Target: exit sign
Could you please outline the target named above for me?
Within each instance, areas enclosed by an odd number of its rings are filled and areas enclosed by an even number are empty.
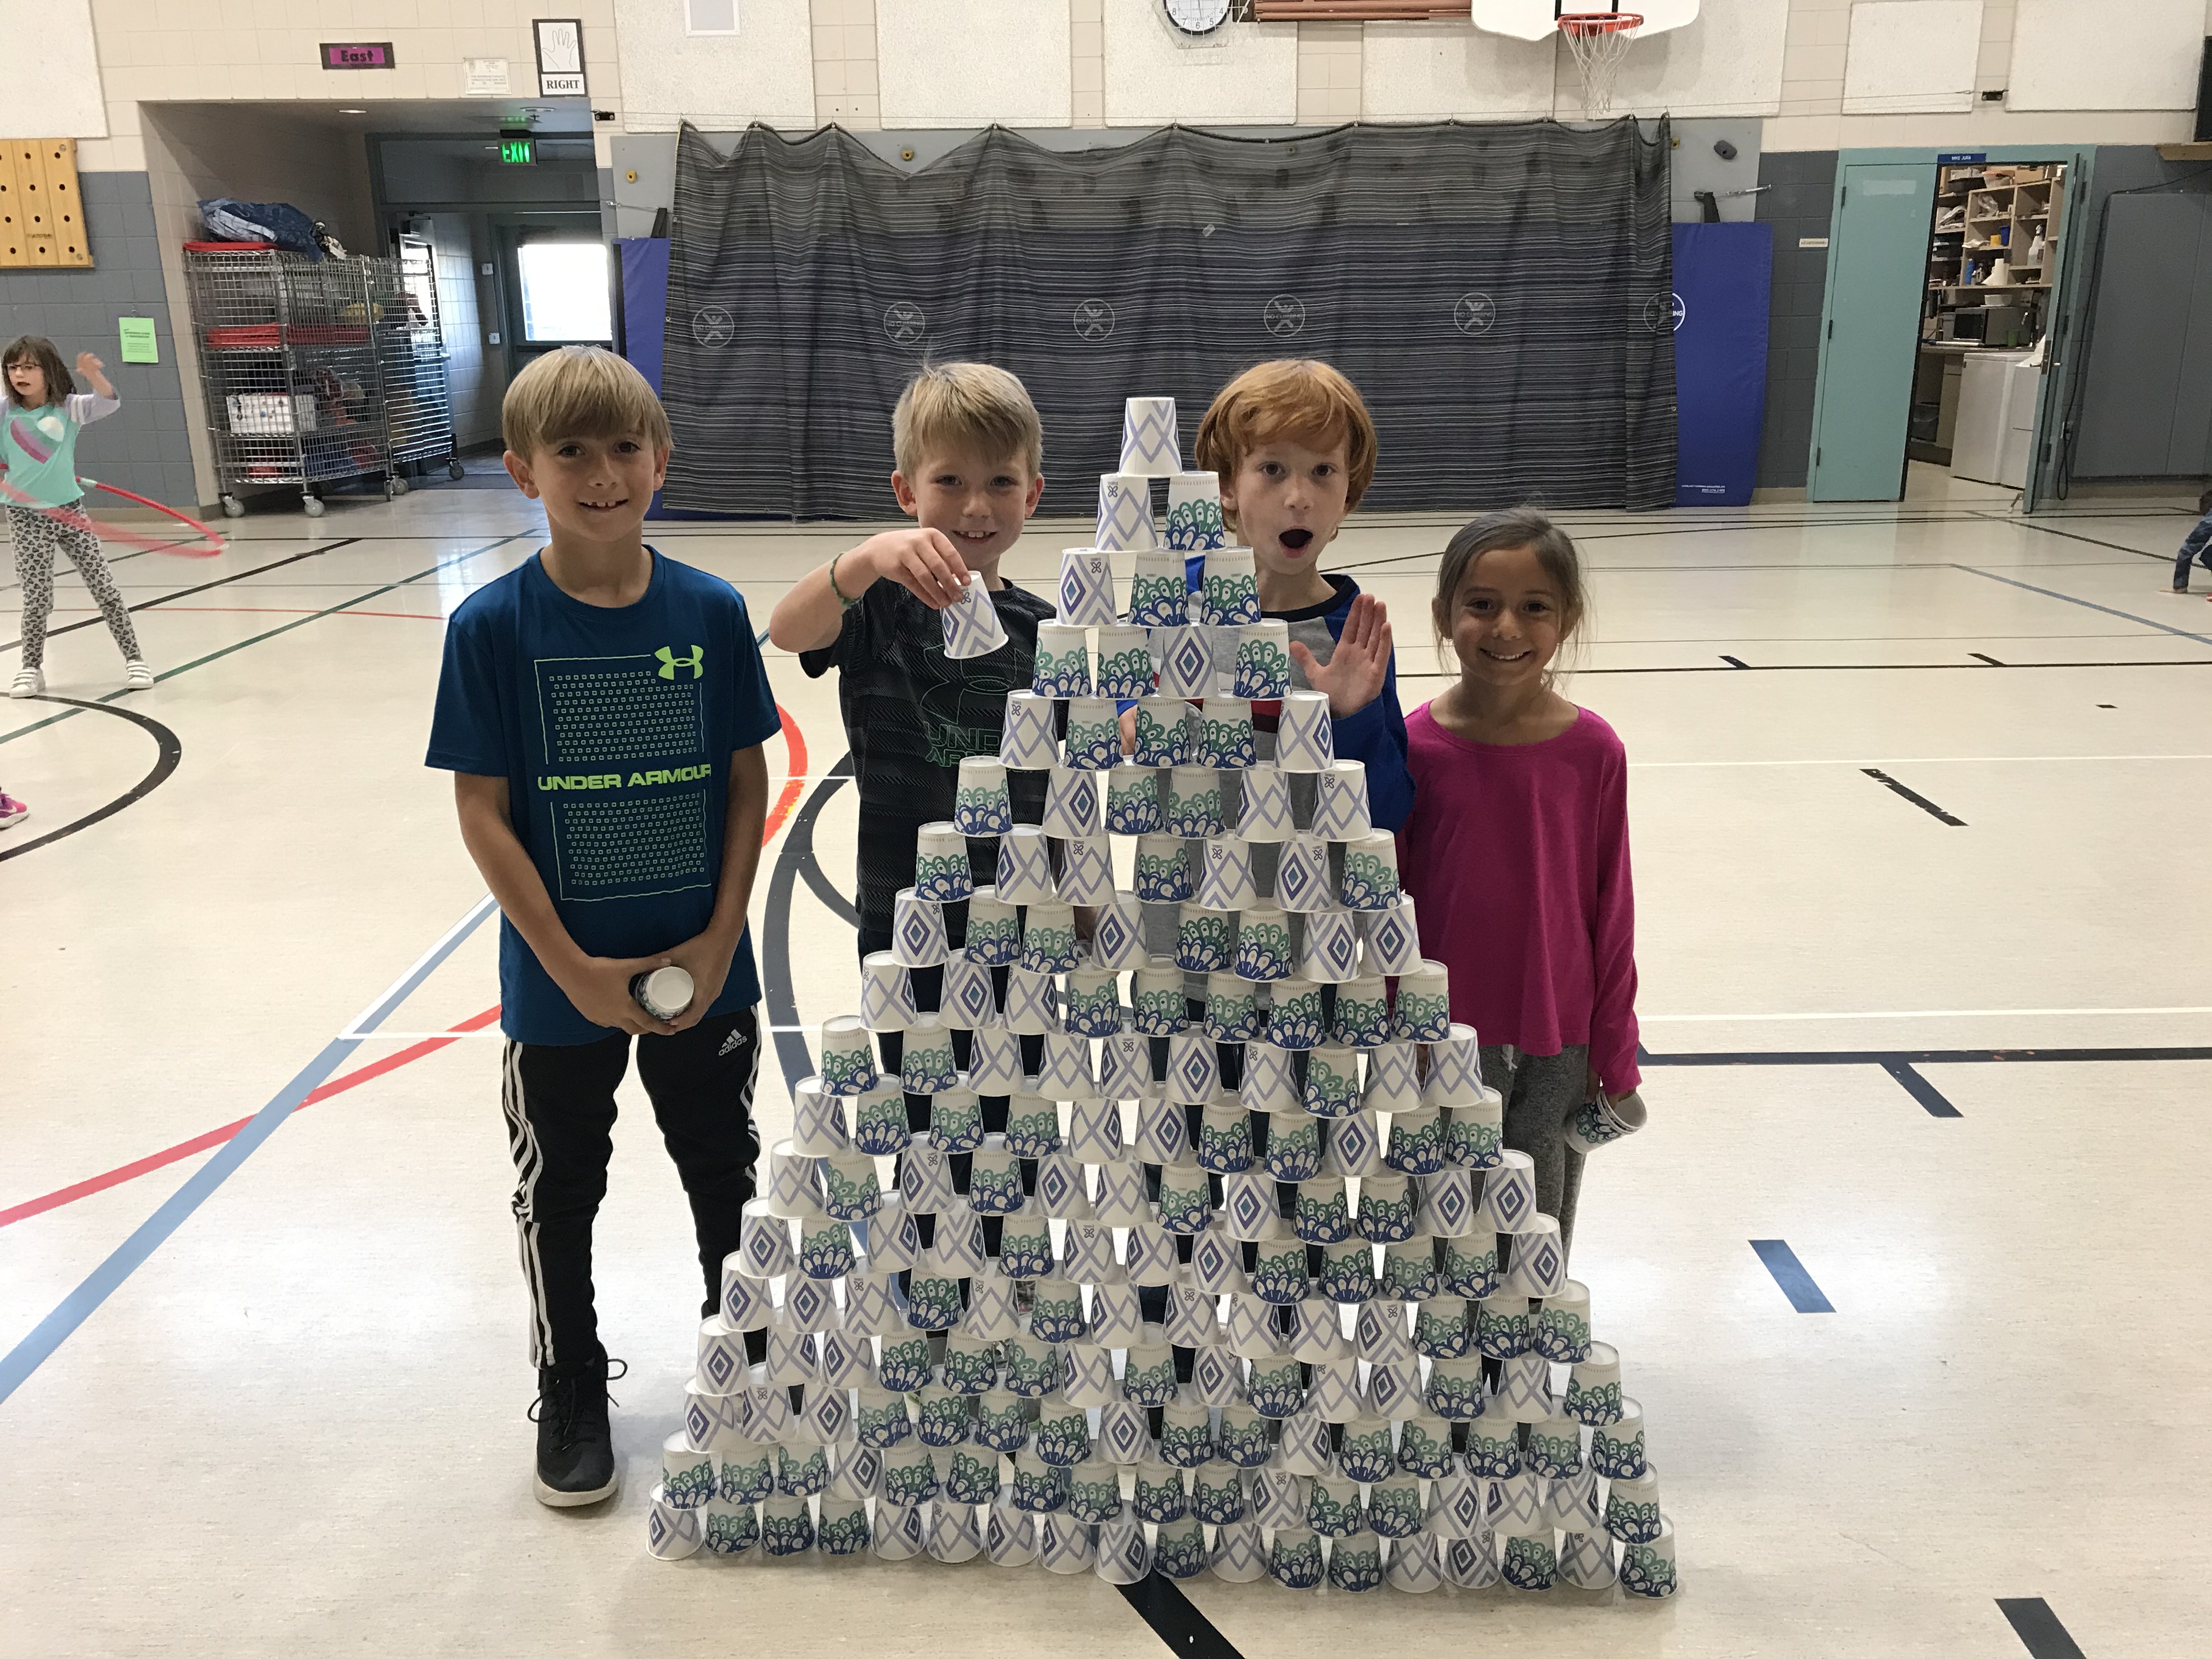
[[[391,42],[379,43],[322,43],[319,48],[324,69],[332,70],[389,70],[395,67],[396,61]]]
[[[529,136],[502,136],[500,149],[500,159],[502,163],[512,165],[534,165],[535,161],[533,139]]]

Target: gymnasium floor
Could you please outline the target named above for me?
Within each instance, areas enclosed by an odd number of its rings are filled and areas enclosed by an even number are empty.
[[[2168,561],[2194,510],[2179,499],[2082,503],[2027,523],[2002,492],[1930,479],[1898,506],[1568,515],[1595,574],[1596,623],[1573,694],[1620,728],[1632,754],[1650,1130],[1593,1163],[1575,1267],[1647,1413],[1686,1586],[1664,1606],[1572,1593],[1306,1597],[1200,1579],[1188,1598],[1237,1653],[1459,1654],[1480,1640],[1551,1655],[2018,1656],[2000,1599],[2039,1599],[2089,1656],[2186,1651],[2212,1564],[2212,1509],[2202,1457],[2212,1157],[2212,891],[2201,861],[2212,809],[2212,606],[2169,593]],[[643,1551],[644,1503],[690,1368],[698,1288],[680,1193],[633,1083],[598,1240],[603,1328],[631,1373],[615,1390],[623,1492],[601,1511],[549,1512],[530,1497],[527,1370],[495,1084],[494,937],[477,881],[454,834],[448,781],[421,765],[444,615],[536,546],[537,509],[499,490],[429,491],[240,522],[220,559],[137,556],[118,567],[161,684],[119,698],[118,658],[72,576],[48,662],[53,699],[0,705],[0,781],[36,813],[0,841],[7,1018],[0,1030],[0,1650],[10,1654],[708,1653],[1158,1656],[1164,1641],[1109,1586],[989,1566],[658,1564]],[[777,1023],[804,1026],[856,1001],[849,934],[817,890],[849,881],[853,792],[825,783],[842,752],[833,688],[771,658],[787,736],[769,745],[775,818],[752,909]],[[1445,520],[1362,521],[1332,553],[1395,610],[1407,708],[1440,685],[1422,618]],[[654,540],[744,589],[760,625],[786,584],[854,532],[668,526]],[[1784,1240],[1833,1312],[1801,1313],[1749,1241]],[[1035,586],[1073,532],[1033,533],[1008,568]],[[764,1133],[788,1127],[784,1073],[771,1057],[759,1096]]]

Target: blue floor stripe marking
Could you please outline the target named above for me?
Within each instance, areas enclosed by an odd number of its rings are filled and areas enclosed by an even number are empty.
[[[1888,1060],[1882,1062],[1882,1068],[1897,1081],[1932,1117],[1955,1119],[1963,1115],[1938,1089],[1908,1062],[1902,1060]]]
[[[358,1036],[335,1037],[271,1099],[235,1137],[216,1150],[187,1181],[4,1357],[0,1358],[0,1403],[3,1403],[282,1125],[307,1096],[325,1081],[360,1043]],[[373,1032],[493,911],[489,898],[482,902],[349,1030]]]
[[[1998,1598],[1997,1606],[2033,1659],[2087,1659],[2085,1655],[2043,1598]]]
[[[2080,598],[2030,584],[1965,564],[1954,564],[1954,568],[2130,622],[2157,631],[2212,646],[2212,636],[2186,630]]]
[[[1786,1243],[1780,1239],[1753,1240],[1748,1242],[1796,1310],[1802,1313],[1831,1313],[1835,1310]]]

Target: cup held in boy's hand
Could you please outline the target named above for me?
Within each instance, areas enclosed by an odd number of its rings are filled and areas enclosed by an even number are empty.
[[[986,655],[1005,646],[1007,637],[981,574],[970,572],[956,600],[941,611],[945,657],[955,659],[969,659]]]

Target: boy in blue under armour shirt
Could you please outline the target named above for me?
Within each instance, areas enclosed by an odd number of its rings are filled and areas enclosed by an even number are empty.
[[[544,504],[550,544],[459,607],[447,635],[427,763],[453,773],[463,841],[501,908],[502,1102],[519,1180],[513,1200],[532,1310],[531,1347],[538,1370],[537,1496],[556,1507],[597,1503],[617,1488],[607,1415],[609,1361],[598,1337],[591,1271],[592,1224],[605,1188],[616,1099],[635,1036],[640,1075],[690,1200],[711,1314],[723,1258],[736,1249],[759,1146],[750,1112],[759,1054],[757,976],[744,920],[762,842],[768,787],[763,744],[781,726],[744,600],[725,580],[665,557],[641,542],[642,514],[663,477],[672,440],[664,410],[636,369],[604,349],[570,347],[538,357],[510,385],[502,406],[507,468],[526,495]],[[668,1019],[648,1012],[629,990],[635,975],[672,964],[690,975],[693,1000]]]

